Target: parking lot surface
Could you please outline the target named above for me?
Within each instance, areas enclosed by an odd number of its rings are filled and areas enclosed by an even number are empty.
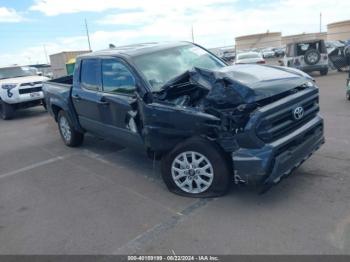
[[[345,100],[345,73],[333,72],[325,77],[314,74],[320,89],[321,112],[325,119],[326,144],[288,178],[262,196],[243,186],[233,186],[228,195],[213,199],[197,199],[181,197],[168,192],[160,177],[159,163],[154,163],[141,152],[136,152],[88,135],[82,147],[74,149],[65,147],[61,141],[56,124],[41,107],[20,112],[12,121],[0,121],[0,254],[222,254],[350,254],[350,102]]]

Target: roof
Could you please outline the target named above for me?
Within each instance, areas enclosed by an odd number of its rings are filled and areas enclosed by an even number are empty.
[[[263,33],[255,34],[239,36],[235,38],[236,41],[247,39],[252,39],[264,37],[277,37],[275,36],[279,37],[281,36],[281,32],[267,32]]]
[[[334,27],[343,26],[350,25],[350,20],[343,20],[345,21],[340,21],[328,24],[327,27],[330,28]]]
[[[302,44],[313,43],[321,41],[325,41],[322,39],[311,39],[305,40],[299,39],[293,42],[287,43],[290,44]]]
[[[174,47],[187,45],[192,43],[184,41],[180,42],[156,42],[144,43],[122,46],[121,46],[109,49],[94,52],[86,54],[81,55],[78,57],[103,56],[124,55],[131,56],[131,57],[154,52],[167,49]]]
[[[327,34],[327,32],[316,32],[314,33],[305,33],[292,35],[282,36],[282,39],[299,38],[308,37],[317,37],[326,36]]]

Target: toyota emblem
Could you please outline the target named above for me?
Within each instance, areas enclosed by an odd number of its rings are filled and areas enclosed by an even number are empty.
[[[293,114],[295,120],[299,120],[303,118],[304,114],[304,108],[302,107],[298,107],[294,109]]]

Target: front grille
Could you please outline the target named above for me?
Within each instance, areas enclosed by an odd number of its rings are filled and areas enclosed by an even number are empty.
[[[42,86],[40,86],[38,87],[28,88],[24,89],[19,89],[19,94],[27,94],[31,93],[38,92],[42,91]]]
[[[265,142],[271,142],[276,140],[292,132],[300,127],[309,121],[316,116],[319,111],[319,105],[318,90],[313,90],[313,93],[309,89],[306,93],[302,94],[298,93],[294,99],[290,100],[289,96],[277,102],[276,106],[270,106],[267,110],[263,110],[262,115],[256,130],[257,136]],[[304,108],[304,116],[299,120],[295,120],[293,115],[294,109],[300,106]],[[284,104],[282,100],[286,101]]]
[[[38,82],[33,82],[23,83],[19,86],[33,86],[37,85],[42,84],[42,81],[36,81]]]

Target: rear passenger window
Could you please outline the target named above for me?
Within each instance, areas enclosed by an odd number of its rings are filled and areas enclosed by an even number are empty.
[[[127,67],[118,61],[114,59],[107,59],[102,61],[102,74],[103,90],[104,92],[120,94],[133,94],[135,90],[135,82],[134,78],[132,74]]]
[[[84,59],[86,60],[82,60],[81,69],[81,83],[83,87],[88,89],[97,91],[100,89],[101,83],[101,76],[100,72],[101,72],[100,60],[96,59]]]

